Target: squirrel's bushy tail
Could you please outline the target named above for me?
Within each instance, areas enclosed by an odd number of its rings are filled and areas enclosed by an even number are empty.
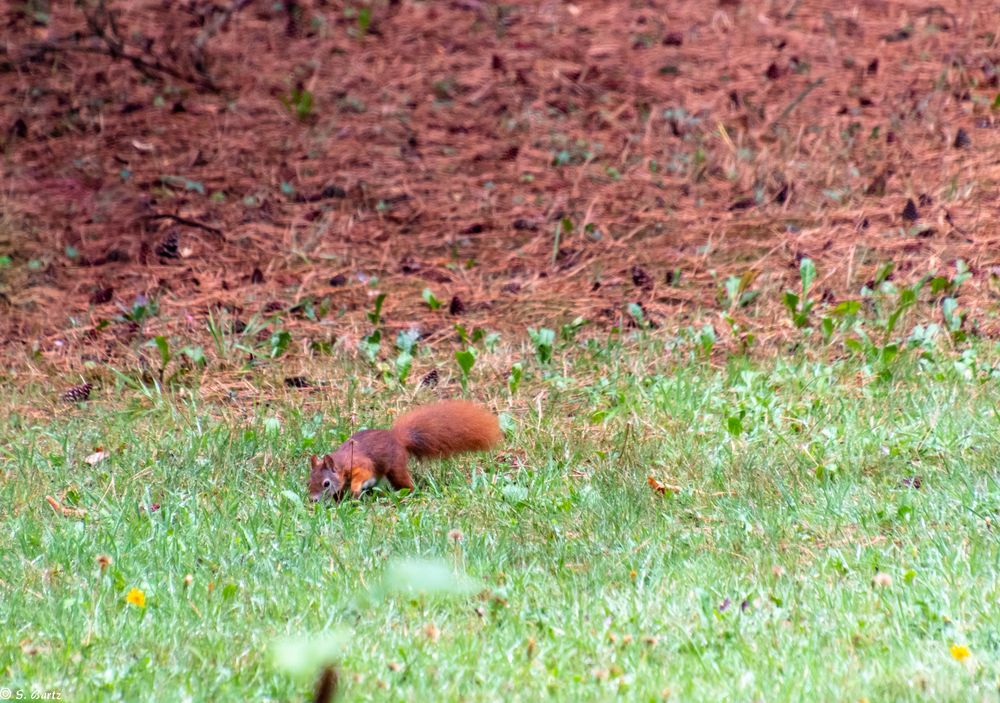
[[[391,431],[396,440],[402,444],[410,455],[420,458],[444,457],[463,452],[485,450],[499,442],[502,437],[498,418],[485,408],[464,400],[446,400],[416,408],[400,417],[393,426]]]

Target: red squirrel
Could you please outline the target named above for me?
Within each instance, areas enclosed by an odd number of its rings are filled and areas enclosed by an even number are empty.
[[[363,430],[354,434],[332,453],[321,458],[313,455],[310,460],[309,494],[313,501],[329,498],[341,498],[348,488],[355,499],[384,476],[395,490],[413,489],[414,485],[407,467],[409,457],[426,458],[446,457],[463,452],[487,450],[499,442],[502,436],[497,417],[481,406],[462,400],[446,400],[416,408],[400,417],[389,430]]]

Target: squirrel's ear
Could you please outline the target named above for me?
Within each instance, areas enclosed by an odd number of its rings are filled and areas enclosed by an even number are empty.
[[[323,461],[317,456],[313,454],[310,458],[310,465],[312,470],[317,470],[321,465],[322,467]]]

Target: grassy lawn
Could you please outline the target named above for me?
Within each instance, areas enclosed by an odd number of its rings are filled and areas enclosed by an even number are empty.
[[[349,633],[338,662],[347,700],[476,701],[594,700],[937,701],[995,700],[1000,680],[1000,578],[997,382],[992,350],[923,359],[901,355],[881,378],[857,360],[742,362],[719,368],[647,337],[621,347],[592,343],[561,352],[544,368],[527,353],[523,383],[512,396],[505,382],[504,350],[481,356],[467,393],[504,414],[508,440],[500,452],[418,466],[418,493],[400,496],[383,489],[363,501],[316,507],[303,500],[308,453],[330,450],[356,426],[381,426],[415,403],[462,392],[445,374],[436,390],[391,387],[365,365],[311,368],[339,390],[288,390],[266,376],[225,401],[188,389],[168,395],[109,387],[81,407],[54,406],[37,391],[8,389],[0,435],[0,621],[0,684],[16,691],[60,692],[64,701],[307,700],[312,684],[277,667],[270,653],[276,639],[332,631]],[[399,594],[397,559],[431,558],[479,584],[468,593]],[[131,588],[143,591],[144,607],[126,602]],[[56,514],[45,496],[60,498],[68,514]]]

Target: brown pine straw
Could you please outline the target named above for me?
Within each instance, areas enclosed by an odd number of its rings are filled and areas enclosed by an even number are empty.
[[[158,299],[161,311],[143,333],[206,339],[207,312],[225,310],[244,322],[268,309],[287,310],[309,298],[331,300],[332,316],[318,323],[284,312],[282,323],[296,339],[359,338],[376,291],[388,292],[383,314],[390,332],[417,325],[433,340],[451,340],[454,323],[511,332],[583,316],[603,329],[628,321],[627,303],[640,303],[651,321],[667,329],[711,322],[724,346],[735,344],[720,316],[725,278],[757,270],[758,302],[732,315],[756,335],[758,347],[775,349],[797,337],[779,300],[782,290],[798,287],[798,261],[811,256],[819,272],[814,295],[830,303],[853,297],[881,263],[895,261],[894,281],[904,283],[930,272],[953,276],[955,259],[964,258],[974,273],[959,297],[983,336],[997,334],[992,273],[999,264],[1000,115],[993,109],[1000,58],[993,2],[753,2],[506,2],[374,3],[370,30],[362,36],[345,2],[298,2],[304,21],[294,23],[269,3],[243,3],[222,20],[204,0],[183,3],[110,2],[128,36],[145,36],[178,76],[193,70],[188,46],[202,43],[216,93],[170,76],[158,81],[100,52],[33,50],[87,30],[73,3],[53,4],[50,24],[37,25],[15,8],[4,11],[11,30],[0,54],[0,129],[6,130],[0,253],[14,260],[0,275],[0,322],[6,354],[19,359],[31,345],[53,362],[109,361],[130,350],[137,330],[119,323],[97,330],[141,294]],[[297,84],[313,92],[313,111],[301,121],[281,103]],[[907,198],[918,204],[922,237],[900,217]],[[420,298],[428,286],[445,305],[432,313]],[[633,266],[647,272],[651,287],[633,283]],[[959,128],[969,136],[971,148],[954,147]],[[454,295],[462,302],[460,315],[446,311]],[[917,314],[936,320],[936,308],[924,305]],[[682,273],[678,286],[666,283],[674,269]],[[211,37],[194,19],[208,17]],[[572,226],[553,245],[565,218]]]

